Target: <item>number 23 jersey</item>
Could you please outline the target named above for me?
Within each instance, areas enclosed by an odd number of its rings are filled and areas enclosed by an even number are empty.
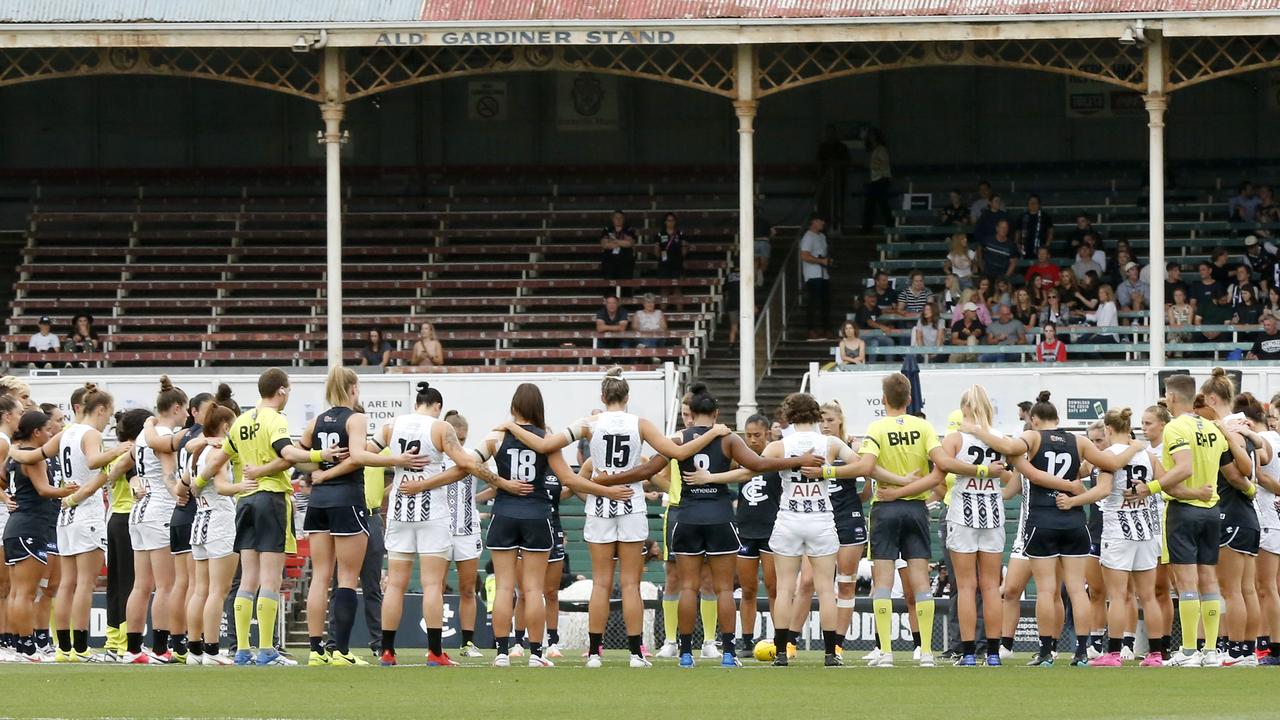
[[[608,411],[596,416],[590,441],[591,456],[595,470],[600,473],[616,474],[639,466],[643,444],[639,428],[639,418],[632,414],[619,411]],[[617,501],[597,496],[587,495],[586,514],[596,517],[607,518],[646,512],[646,506],[642,481],[629,484],[633,494],[628,501]]]
[[[966,527],[981,529],[1001,528],[1004,524],[1004,507],[1001,482],[995,477],[982,478],[957,476],[955,482],[947,515],[947,521]],[[959,460],[978,465],[988,465],[999,460],[999,453],[975,436],[967,433],[961,433],[961,448],[956,456]]]

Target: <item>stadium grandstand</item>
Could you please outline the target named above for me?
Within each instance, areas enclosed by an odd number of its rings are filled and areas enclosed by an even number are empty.
[[[1157,464],[1190,488],[1219,472],[1224,494],[1270,492],[1280,353],[1280,134],[1280,3],[1269,0],[536,0],[118,0],[0,3],[0,305],[8,310],[0,361],[9,489],[72,497],[113,451],[82,445],[45,490],[29,468],[40,445],[92,424],[71,392],[107,392],[99,439],[133,450],[138,478],[122,495],[183,501],[206,486],[237,496],[235,552],[287,556],[276,574],[229,596],[222,636],[241,653],[256,620],[255,665],[294,662],[276,651],[311,643],[312,664],[345,664],[353,643],[396,665],[394,622],[403,648],[429,647],[428,664],[454,664],[442,646],[482,664],[564,648],[596,668],[607,650],[633,667],[696,655],[725,665],[786,663],[788,640],[832,664],[893,665],[892,638],[923,662],[1009,659],[1016,650],[1051,666],[1060,640],[1083,662],[1133,660],[1185,664],[1280,664],[1233,624],[1198,650],[1192,620],[1205,632],[1243,607],[1240,576],[1218,576],[1236,592],[1181,587],[1162,569],[1156,591],[1180,599],[1159,633],[1127,589],[1128,615],[1112,618],[1098,560],[1077,588],[1073,549],[1049,548],[1066,575],[1042,575],[1024,526],[1037,479],[1073,452],[1073,497],[1131,480],[1115,502],[1146,503]],[[743,616],[717,631],[715,536],[683,553],[666,512],[703,493],[741,515],[748,484],[773,472],[782,488],[809,487],[860,524],[830,554],[799,544],[823,584],[802,574],[795,628],[773,620],[773,595],[751,607],[742,561],[760,557],[744,534],[728,583]],[[563,592],[541,606],[564,617],[563,635],[522,634],[527,592],[509,586],[521,542],[515,473],[534,475],[547,479],[558,456],[585,485],[547,490],[562,532]],[[1005,625],[975,651],[951,560],[993,553],[1030,588],[1004,595]],[[442,520],[402,516],[399,501],[425,493],[453,504],[477,544],[430,579],[425,539],[391,529]],[[186,633],[126,639],[107,570],[96,582],[93,643],[145,665],[188,655]],[[278,417],[237,427],[261,458],[199,440],[195,463],[154,428],[202,422],[204,403],[252,414],[256,396]],[[444,609],[357,618],[342,543],[387,534],[359,588],[381,592],[444,597]],[[1220,471],[1197,453],[1184,481],[1163,428],[1181,404],[1232,419]],[[862,502],[919,503],[930,535],[886,546],[904,568],[868,560]],[[378,528],[329,526],[311,494],[335,476],[353,483],[361,466],[385,483],[380,502],[357,503]],[[936,534],[956,523],[946,475],[984,485],[997,525],[968,527],[999,550],[960,550]],[[266,491],[291,498],[280,533],[311,532],[285,554],[240,525]],[[1047,630],[1035,583],[1061,580],[1071,601]],[[641,469],[641,453],[681,461],[626,486],[592,481]],[[677,581],[678,556],[706,554],[706,581]],[[31,655],[0,618],[1,660]],[[344,422],[359,415],[370,444],[401,463],[392,473]],[[15,714],[81,715],[86,708],[33,702]],[[35,403],[69,423],[61,436],[34,424]],[[1127,443],[1118,421],[1143,440],[1112,475],[1106,468]],[[399,486],[453,473],[466,479],[402,494]],[[1168,503],[1210,503],[1181,488],[1163,487]],[[824,601],[837,603],[839,632],[818,619]],[[80,658],[45,631],[49,657]],[[131,539],[142,564],[153,549],[142,534]],[[935,483],[909,496],[893,494],[924,477]],[[724,480],[759,461],[760,475]],[[1269,596],[1280,619],[1273,561]],[[4,608],[29,604],[15,589]]]

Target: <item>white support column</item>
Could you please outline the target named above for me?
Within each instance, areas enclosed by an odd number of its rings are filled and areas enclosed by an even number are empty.
[[[1144,102],[1149,113],[1149,196],[1150,280],[1150,366],[1161,369],[1165,364],[1165,284],[1165,207],[1164,116],[1169,103],[1164,93],[1164,46],[1161,34],[1148,31],[1147,35],[1149,42],[1146,48],[1147,91]]]
[[[739,122],[739,256],[738,264],[740,273],[739,294],[740,395],[736,421],[738,430],[744,428],[746,419],[758,411],[756,400],[756,359],[754,269],[754,135],[753,125],[757,110],[754,46],[744,44],[737,47],[736,76],[737,99],[732,103]]]
[[[320,140],[325,146],[326,168],[326,266],[327,288],[327,363],[329,367],[340,366],[343,362],[342,230],[341,207],[341,160],[340,155],[343,139],[341,128],[344,112],[340,49],[326,48],[323,59],[324,101],[320,108],[325,127]]]

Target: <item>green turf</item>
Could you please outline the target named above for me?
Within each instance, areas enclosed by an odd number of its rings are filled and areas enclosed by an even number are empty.
[[[790,668],[771,668],[749,660],[740,670],[721,669],[715,661],[701,661],[698,668],[681,671],[672,660],[657,661],[651,670],[631,670],[621,653],[610,653],[604,669],[587,671],[578,657],[562,659],[556,669],[538,670],[520,666],[498,670],[477,659],[458,669],[405,666],[394,668],[236,668],[134,667],[88,665],[0,666],[0,715],[7,717],[69,717],[178,718],[191,717],[392,718],[581,718],[604,720],[660,718],[679,713],[698,720],[775,718],[906,717],[933,720],[964,718],[1275,718],[1274,693],[1280,669],[1154,669],[1026,668],[1019,659],[1004,668],[821,668],[819,654],[809,652]],[[411,661],[418,653],[403,652],[401,661]]]

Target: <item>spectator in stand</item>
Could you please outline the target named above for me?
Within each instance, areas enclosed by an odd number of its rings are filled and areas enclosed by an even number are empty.
[[[922,310],[916,324],[912,329],[911,346],[916,347],[935,347],[945,344],[946,334],[946,326],[935,303],[928,303]],[[929,362],[930,356],[925,355],[920,358],[922,362]]]
[[[1064,306],[1073,311],[1082,310],[1079,306],[1079,300],[1077,296],[1080,286],[1076,275],[1070,268],[1066,268],[1061,272],[1057,288],[1059,296]]]
[[[1189,300],[1191,296],[1189,287],[1181,278],[1181,269],[1179,264],[1175,261],[1166,264],[1165,297],[1166,303],[1171,302],[1176,289],[1182,289]]]
[[[73,318],[69,334],[63,343],[62,348],[64,352],[81,353],[93,353],[101,350],[101,343],[98,335],[93,327],[93,317],[86,313],[79,313]]]
[[[1049,324],[1058,325],[1068,325],[1071,321],[1071,308],[1061,303],[1061,289],[1052,289],[1047,294],[1044,308],[1040,312],[1040,320],[1039,325],[1044,326]]]
[[[663,228],[657,233],[655,252],[658,262],[657,276],[664,278],[679,278],[683,276],[683,271],[686,249],[684,236],[678,226],[678,218],[673,212],[667,212],[664,217]]]
[[[724,290],[726,300],[725,305],[725,311],[729,324],[729,344],[731,352],[737,350],[740,319],[741,294],[741,274],[738,270],[738,262],[736,257],[731,257]]]
[[[1090,233],[1085,238],[1084,243],[1089,245],[1092,250],[1092,260],[1101,267],[1104,273],[1108,266],[1108,258],[1102,240],[1101,236],[1096,233]]]
[[[1256,216],[1256,222],[1260,224],[1269,224],[1280,223],[1280,205],[1277,205],[1272,188],[1266,185],[1258,187],[1258,196],[1260,203]],[[1256,231],[1260,237],[1272,238],[1275,234],[1275,230],[1271,228],[1260,228]]]
[[[865,138],[865,148],[868,154],[869,181],[865,186],[865,196],[862,231],[867,234],[880,219],[886,227],[894,224],[889,203],[892,174],[888,149],[879,130],[871,127],[867,132]]]
[[[990,196],[990,207],[982,213],[975,225],[974,234],[980,244],[993,238],[997,231],[998,224],[1002,221],[1009,225],[1013,224],[1009,215],[1003,204],[1002,198],[998,193]]]
[[[634,278],[635,248],[638,236],[635,230],[627,224],[625,214],[620,210],[615,210],[612,215],[611,223],[603,229],[600,239],[602,251],[602,260],[601,264],[602,274],[605,279],[630,279]]]
[[[1214,278],[1211,262],[1201,261],[1198,265],[1199,279],[1189,287],[1189,299],[1200,314],[1205,315],[1203,306],[1213,304],[1218,295],[1225,295],[1226,291],[1225,286]]]
[[[1086,314],[1086,320],[1090,321],[1096,328],[1109,328],[1119,326],[1119,317],[1115,294],[1110,285],[1103,284],[1098,289],[1098,297],[1096,309],[1092,313]],[[1090,344],[1109,344],[1118,342],[1117,336],[1111,332],[1096,332],[1082,336],[1078,342]]]
[[[820,338],[830,325],[829,280],[832,261],[828,254],[827,239],[824,233],[825,224],[823,219],[815,215],[810,218],[809,226],[800,242],[800,258],[802,262],[802,276],[805,282],[807,301],[808,336],[810,340]]]
[[[895,344],[891,334],[892,328],[880,322],[879,318],[882,312],[876,301],[877,297],[874,289],[868,289],[864,292],[862,305],[855,310],[854,321],[859,330],[863,340],[869,346],[874,347],[891,346]],[[885,335],[866,335],[871,330],[881,331]]]
[[[619,298],[613,295],[605,295],[603,305],[597,312],[595,318],[596,333],[624,333],[629,329],[630,319],[626,310],[620,306]],[[627,340],[618,338],[603,338],[598,340],[597,347],[607,349],[625,349],[630,346]]]
[[[973,286],[972,275],[974,271],[976,252],[969,248],[968,237],[965,233],[957,233],[952,236],[949,252],[944,263],[944,272],[955,276],[960,290]]]
[[[976,347],[982,344],[985,335],[986,327],[977,317],[978,306],[969,301],[962,306],[963,317],[951,327],[950,344],[957,347]],[[953,363],[972,362],[977,356],[973,354],[961,353],[953,353],[948,360]]]
[[[1016,272],[1019,256],[1018,247],[1009,234],[1009,221],[1002,219],[996,223],[994,235],[980,244],[979,249],[979,259],[983,277],[994,278],[1002,276],[1010,277]]]
[[[1264,313],[1272,314],[1280,318],[1280,288],[1272,286],[1267,289],[1267,299],[1263,309]]]
[[[1046,323],[1042,329],[1042,339],[1036,344],[1036,360],[1041,363],[1054,363],[1065,362],[1067,358],[1066,345],[1056,337],[1056,323]]]
[[[1272,280],[1276,261],[1276,246],[1270,242],[1260,242],[1258,235],[1249,235],[1244,239],[1245,249],[1243,261],[1249,268],[1254,279],[1259,281]]]
[[[776,227],[770,227],[768,237],[757,237],[754,243],[755,277],[755,285],[757,289],[757,303],[758,307],[763,301],[764,297],[763,291],[771,256],[771,240],[776,234]]]
[[[413,346],[410,363],[413,367],[422,368],[432,368],[444,366],[444,355],[441,342],[436,338],[433,325],[424,321],[420,326],[419,338]]]
[[[60,351],[61,343],[59,336],[51,332],[52,320],[47,316],[43,316],[38,319],[37,324],[38,331],[29,338],[28,347],[30,351],[38,353],[46,353]]]
[[[877,305],[887,314],[896,314],[899,296],[899,292],[892,287],[889,274],[883,270],[876,270],[873,279],[873,287],[877,295]]]
[[[1087,242],[1080,245],[1077,251],[1077,257],[1071,268],[1074,274],[1079,278],[1083,278],[1087,273],[1091,271],[1100,276],[1103,272],[1103,268],[1094,258],[1094,252],[1091,245]]]
[[[969,215],[969,220],[970,224],[974,224],[978,221],[982,214],[990,208],[990,200],[992,196],[991,184],[985,179],[979,181],[977,188],[977,196],[974,201],[970,204]]]
[[[1035,327],[1038,323],[1039,311],[1031,299],[1031,295],[1026,288],[1018,288],[1014,294],[1014,300],[1011,306],[1011,310],[1013,317],[1023,323],[1024,327],[1029,329]]]
[[[840,340],[835,353],[837,367],[844,369],[847,366],[866,364],[867,356],[866,350],[867,346],[864,340],[860,338],[857,326],[853,321],[847,321],[841,326]]]
[[[1061,270],[1057,264],[1052,261],[1050,250],[1047,246],[1042,246],[1036,250],[1036,262],[1027,269],[1024,278],[1027,285],[1039,284],[1044,287],[1056,285],[1059,279]]]
[[[1026,328],[1024,324],[1013,316],[1012,310],[1008,304],[1001,304],[997,311],[997,317],[986,329],[985,344],[989,346],[1000,346],[1021,345],[1026,342]],[[1003,362],[1016,360],[1017,356],[1011,353],[985,353],[979,357],[979,362]]]
[[[1091,219],[1087,214],[1081,213],[1076,216],[1076,225],[1071,234],[1070,245],[1068,249],[1070,258],[1074,259],[1077,255],[1079,246],[1085,243],[1088,236],[1097,234],[1093,227]]]
[[[951,317],[952,324],[963,320],[963,307],[967,304],[973,303],[977,309],[978,319],[985,325],[990,324],[992,318],[986,305],[976,301],[976,290],[970,289],[962,292],[960,300],[953,309]]]
[[[917,314],[932,300],[933,294],[925,285],[923,271],[915,268],[909,275],[910,282],[909,287],[898,294],[897,303],[897,309],[900,314]]]
[[[972,296],[971,300],[981,307],[990,311],[993,307],[992,294],[993,296],[992,283],[990,278],[984,277],[979,279]],[[990,320],[983,320],[984,324],[988,324]]]
[[[1151,291],[1148,284],[1140,280],[1140,269],[1136,262],[1129,261],[1123,267],[1125,279],[1120,284],[1116,293],[1119,306],[1127,310],[1142,311],[1146,309],[1147,299]]]
[[[1200,324],[1201,318],[1196,314],[1195,307],[1188,302],[1186,288],[1178,287],[1172,293],[1166,315],[1166,322],[1169,329],[1166,339],[1168,343],[1187,343],[1191,337],[1187,333],[1171,331],[1175,328],[1182,328]]]
[[[1239,183],[1237,194],[1228,201],[1228,222],[1251,223],[1256,222],[1257,212],[1262,203],[1261,199],[1256,196],[1251,182],[1247,180]]]
[[[1277,320],[1275,316],[1268,314],[1262,317],[1262,330],[1254,334],[1253,345],[1246,357],[1250,360],[1262,360],[1271,361],[1280,360],[1280,331],[1277,327]]]
[[[995,289],[992,296],[993,302],[999,304],[1011,304],[1013,299],[1013,287],[1008,278],[998,278],[995,284]]]
[[[970,208],[964,205],[959,191],[954,189],[949,192],[948,205],[941,210],[939,224],[943,226],[965,226],[972,223]]]
[[[664,333],[668,331],[667,321],[662,310],[657,308],[657,298],[651,293],[646,293],[641,297],[642,309],[635,312],[632,317],[632,329],[638,333]],[[656,348],[663,347],[665,339],[658,337],[642,337],[636,340],[637,347]]]
[[[1241,292],[1242,297],[1240,302],[1234,305],[1234,314],[1231,322],[1236,325],[1255,325],[1259,323],[1263,310],[1262,304],[1255,299],[1256,286],[1247,286]]]
[[[1020,218],[1018,226],[1016,239],[1020,246],[1023,257],[1037,257],[1039,248],[1051,249],[1053,239],[1053,222],[1049,214],[1042,210],[1039,195],[1033,194],[1028,197],[1027,209]]]
[[[1226,248],[1220,246],[1211,251],[1210,260],[1212,272],[1214,279],[1225,287],[1232,283],[1231,273],[1228,267],[1229,254]]]
[[[1242,301],[1243,291],[1247,289],[1253,289],[1255,299],[1259,296],[1253,284],[1248,266],[1243,264],[1237,266],[1234,270],[1231,283],[1228,288],[1228,292],[1231,297],[1231,304],[1237,307]]]
[[[387,367],[391,358],[391,349],[389,343],[384,340],[381,330],[375,328],[368,331],[365,345],[359,352],[359,362],[361,366]]]
[[[1230,303],[1230,298],[1225,289],[1218,289],[1213,297],[1205,303],[1197,306],[1197,314],[1200,318],[1202,330],[1200,340],[1207,342],[1218,342],[1228,339],[1228,333],[1218,330],[1204,330],[1204,326],[1224,326],[1229,324],[1234,316],[1234,311]]]
[[[963,291],[959,280],[954,274],[949,274],[945,276],[944,289],[940,299],[944,316],[950,314],[955,305],[960,302],[960,298]]]
[[[1099,287],[1096,274],[1091,272],[1083,277],[1077,287],[1075,297],[1076,303],[1075,307],[1082,312],[1091,312],[1097,308],[1099,301],[1098,293]]]

